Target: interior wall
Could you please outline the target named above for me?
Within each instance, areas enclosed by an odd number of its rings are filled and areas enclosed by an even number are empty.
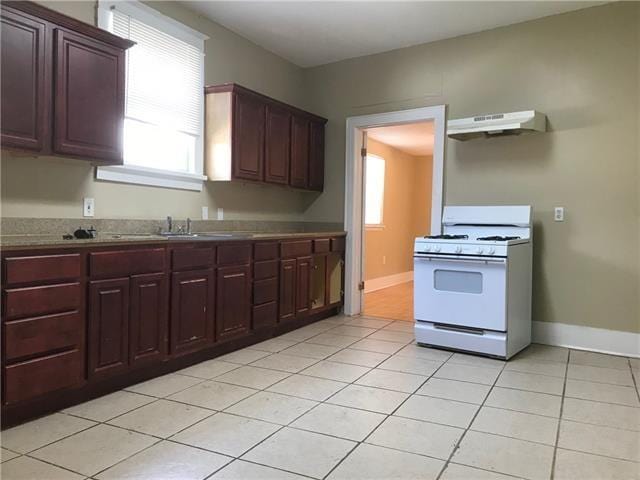
[[[82,197],[93,197],[95,201],[95,213],[97,218],[123,218],[156,219],[171,215],[178,218],[201,218],[201,206],[208,206],[210,214],[215,219],[216,207],[224,208],[225,219],[302,220],[306,209],[317,197],[317,193],[296,191],[276,186],[260,186],[249,184],[226,184],[206,182],[202,192],[196,192],[100,181],[95,180],[94,168],[86,161],[68,159],[22,156],[2,150],[1,214],[6,217],[37,217],[76,218],[82,216]],[[252,43],[240,36],[184,8],[176,2],[164,2],[152,1],[148,5],[173,18],[209,36],[205,44],[205,84],[234,82],[297,106],[304,106],[305,100],[302,72],[300,68]],[[95,24],[96,1],[40,1],[46,6],[88,23]]]
[[[306,70],[313,110],[329,118],[327,130],[327,171],[325,192],[307,211],[308,219],[339,221],[344,213],[345,118],[352,116],[448,103],[448,118],[460,118],[477,114],[536,109],[548,115],[548,133],[463,142],[447,139],[445,158],[445,204],[531,204],[534,210],[534,255],[533,320],[567,323],[640,333],[639,283],[640,227],[638,136],[639,108],[639,63],[638,19],[640,4],[629,2],[614,3],[437,42],[344,61]],[[564,223],[553,222],[553,207],[564,206],[566,215]]]
[[[431,191],[431,157],[410,155],[398,149],[369,138],[367,142],[367,152],[379,156],[385,159],[385,176],[383,210],[383,227],[365,228],[365,252],[364,265],[365,281],[377,278],[413,271],[413,243],[416,236],[427,234],[430,225]]]

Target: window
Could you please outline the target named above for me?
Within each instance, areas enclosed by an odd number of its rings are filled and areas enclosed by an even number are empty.
[[[365,170],[366,174],[365,183],[365,226],[382,227],[383,218],[384,196],[385,166],[385,160],[379,156],[373,155],[367,155]]]
[[[207,37],[137,2],[100,1],[99,14],[99,25],[117,35],[137,42],[127,53],[126,74],[126,100],[124,130],[124,167],[98,167],[98,178],[102,179],[197,190],[202,190],[203,173],[204,41]]]

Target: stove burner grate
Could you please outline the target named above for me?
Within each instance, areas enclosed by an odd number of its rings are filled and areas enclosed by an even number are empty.
[[[468,239],[468,235],[456,235],[445,234],[441,235],[438,235],[426,236],[423,238],[432,239],[436,239],[453,240]]]
[[[484,241],[504,241],[520,239],[520,237],[516,236],[488,236],[486,237],[481,237],[477,238],[477,240]]]

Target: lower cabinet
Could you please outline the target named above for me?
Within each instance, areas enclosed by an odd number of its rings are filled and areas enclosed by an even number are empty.
[[[251,324],[251,278],[250,265],[219,267],[217,273],[216,316],[216,341],[222,341],[238,337],[249,333]]]
[[[280,267],[280,283],[279,306],[279,321],[284,322],[295,319],[296,313],[296,307],[295,303],[296,297],[296,259],[289,259],[287,260],[282,260]]]
[[[300,257],[296,259],[296,292],[295,296],[296,300],[296,316],[300,317],[308,314],[310,309],[311,300],[310,295],[310,286],[312,263],[312,257],[308,256],[306,257]]]
[[[167,355],[167,312],[168,308],[167,293],[167,279],[164,273],[136,275],[131,277],[130,288],[129,354],[130,365],[135,366],[161,360]]]

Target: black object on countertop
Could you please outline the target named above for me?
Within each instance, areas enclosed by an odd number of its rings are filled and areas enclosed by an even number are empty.
[[[91,239],[95,238],[96,234],[96,230],[95,229],[92,225],[90,229],[84,229],[80,228],[75,231],[74,232],[73,236],[77,239]]]

